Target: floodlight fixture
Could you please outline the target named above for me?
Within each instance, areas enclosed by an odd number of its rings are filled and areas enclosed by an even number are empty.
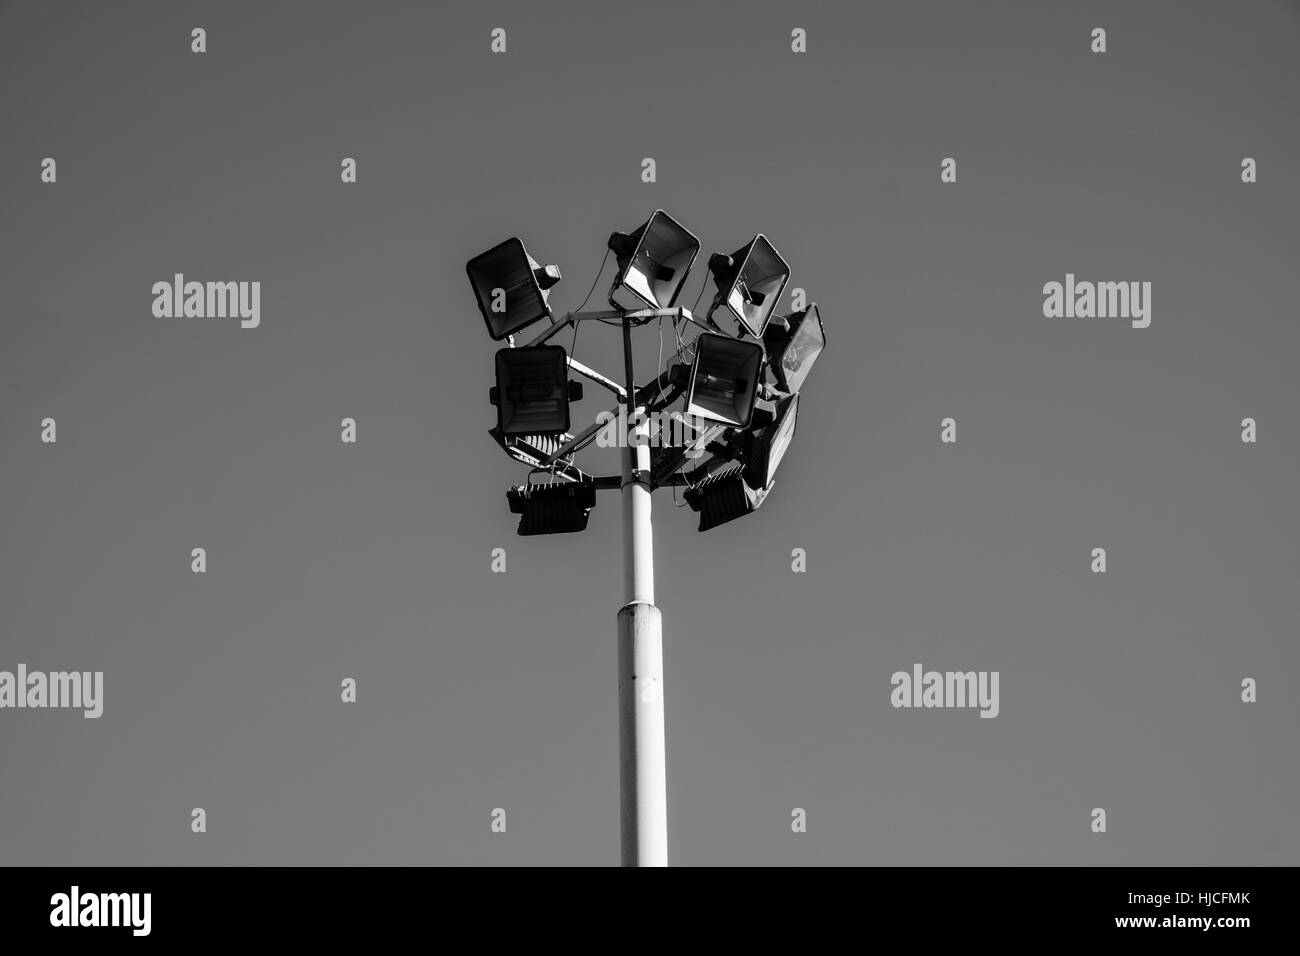
[[[753,412],[763,355],[762,347],[756,342],[735,339],[714,333],[702,333],[694,340],[695,354],[686,400],[685,415],[703,418],[740,428],[748,427]]]
[[[630,233],[615,232],[609,237],[608,246],[615,253],[618,271],[611,294],[622,287],[653,308],[672,308],[685,283],[689,271],[700,249],[700,241],[689,231],[661,209],[655,211],[645,223]]]
[[[586,529],[590,512],[596,503],[596,488],[590,481],[574,482],[563,481],[515,487],[508,490],[507,494],[510,511],[521,516],[517,531],[520,536],[580,532]]]
[[[560,269],[554,265],[540,265],[527,251],[519,237],[513,237],[470,260],[465,267],[491,339],[502,340],[534,322],[553,317],[548,303],[549,291],[560,279]]]
[[[684,492],[683,496],[692,509],[700,514],[698,530],[703,532],[753,512],[761,505],[766,495],[766,491],[752,489],[743,478],[741,463],[734,462],[710,475],[702,481]]]
[[[799,392],[813,365],[825,348],[826,342],[824,330],[817,305],[813,303],[808,308],[785,317],[773,317],[763,335],[770,369],[780,390],[790,394]]]
[[[527,348],[503,348],[496,353],[496,384],[489,396],[498,409],[498,428],[502,435],[545,435],[568,432],[570,423],[569,403],[582,398],[581,384],[568,381],[567,353],[562,346],[539,346]]]
[[[751,488],[767,491],[771,489],[775,473],[794,436],[799,399],[797,393],[775,402],[775,410],[770,423],[745,435],[744,478]]]
[[[764,235],[760,234],[730,256],[716,253],[710,257],[709,266],[718,291],[709,315],[724,304],[744,330],[755,337],[761,337],[788,280],[790,273],[788,265]]]

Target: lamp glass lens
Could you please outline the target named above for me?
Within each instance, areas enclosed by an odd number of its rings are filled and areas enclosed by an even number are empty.
[[[519,238],[513,238],[470,260],[466,268],[480,309],[487,323],[490,336],[498,341],[534,322],[551,316],[546,295],[540,288],[533,271],[538,265],[528,254]]]
[[[753,243],[737,278],[733,284],[726,301],[728,306],[750,333],[757,336],[761,334],[778,301],[789,275],[789,269],[765,237],[759,236]]]
[[[798,392],[825,345],[824,333],[816,307],[812,306],[799,323],[781,356],[780,365],[788,391]]]
[[[698,240],[664,212],[658,210],[640,231],[641,238],[623,277],[623,284],[638,296],[656,308],[671,308],[685,282],[691,265],[700,247]]]
[[[686,413],[732,425],[747,425],[752,411],[763,349],[755,343],[739,341],[706,332],[696,340],[697,353]]]
[[[543,346],[525,349],[502,349],[497,356],[497,374],[500,427],[505,434],[543,434],[568,430],[569,419],[566,352],[562,347]]]

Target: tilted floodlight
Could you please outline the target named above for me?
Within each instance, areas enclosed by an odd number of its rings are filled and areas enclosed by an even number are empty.
[[[747,483],[753,488],[768,491],[772,486],[773,478],[782,458],[794,437],[799,396],[795,394],[776,402],[773,420],[762,428],[746,434],[744,476]]]
[[[710,315],[720,305],[724,305],[732,312],[743,328],[755,337],[761,337],[790,275],[789,266],[765,237],[759,233],[754,239],[730,256],[715,254],[710,257],[709,266],[718,290]]]
[[[663,210],[656,210],[642,226],[630,233],[613,233],[608,241],[609,248],[615,253],[618,269],[614,288],[624,287],[653,308],[671,308],[681,290],[700,247],[698,239]]]
[[[695,340],[695,355],[686,402],[685,415],[699,417],[741,428],[748,427],[752,415],[763,355],[762,347],[756,342],[744,341],[712,333],[701,333]]]
[[[586,482],[555,482],[547,484],[529,485],[510,489],[507,493],[510,511],[521,516],[517,531],[520,536],[580,532],[586,529],[590,512],[596,502],[596,490],[593,484]]]
[[[498,408],[498,428],[503,435],[540,435],[567,432],[570,424],[569,402],[581,398],[581,385],[568,381],[567,353],[562,346],[540,346],[528,348],[502,348],[496,355],[496,387],[491,390],[491,400]]]
[[[559,267],[552,265],[542,266],[528,254],[519,237],[513,237],[468,261],[466,269],[491,339],[500,340],[537,321],[551,318],[552,313],[548,303],[549,291],[560,279]]]
[[[797,393],[827,343],[817,304],[813,303],[806,309],[783,318],[773,317],[763,335],[770,368],[780,389],[787,393]]]
[[[696,485],[684,491],[684,497],[692,509],[700,514],[698,530],[703,532],[757,510],[766,495],[766,491],[752,489],[743,479],[740,463],[731,463],[722,469],[713,473]]]

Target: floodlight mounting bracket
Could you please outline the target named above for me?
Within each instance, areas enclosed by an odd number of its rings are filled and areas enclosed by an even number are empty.
[[[640,387],[632,398],[635,407],[644,407],[649,411],[659,410],[676,400],[684,389],[684,382],[689,372],[689,367],[679,363],[664,372],[654,381]],[[621,410],[625,409],[626,393],[622,387],[605,380],[624,402],[605,413],[607,417],[598,415],[595,421],[563,442],[557,450],[542,458],[542,466],[547,468],[552,462],[566,457],[578,446],[583,444],[600,430],[610,418],[617,418]],[[670,390],[659,400],[659,395],[666,386]],[[652,397],[657,398],[655,402],[649,401]],[[570,363],[577,371],[583,371]]]
[[[687,473],[683,473],[683,477],[687,485],[696,485],[722,468],[737,460],[734,449],[713,444],[708,448],[712,453],[711,457]]]
[[[670,480],[688,459],[695,459],[704,450],[712,451],[717,439],[727,431],[727,426],[719,424],[710,427],[701,433],[691,442],[679,448],[674,448],[659,459],[651,474],[651,488],[676,483]]]
[[[631,311],[620,309],[589,311],[571,311],[558,318],[553,318],[552,324],[522,347],[529,348],[541,345],[568,326],[587,321],[601,321],[609,323],[627,321],[634,325],[643,325],[654,319],[671,318],[675,321],[687,321],[709,330],[685,307],[674,307],[663,309],[642,309]],[[664,407],[679,396],[681,389],[676,387],[672,369],[664,372],[653,382],[637,390],[631,401],[634,406],[647,404],[651,395],[661,399],[655,406],[654,410]],[[620,404],[625,405],[629,400],[626,389],[612,378],[568,355],[566,362],[573,371],[606,388],[620,399]],[[599,428],[600,424],[593,424],[576,436],[559,454],[567,454],[574,446],[591,437]],[[546,465],[556,460],[558,456],[547,456]],[[664,395],[664,387],[673,386],[668,397]]]
[[[685,307],[630,310],[615,308],[607,310],[585,311],[571,311],[560,317],[552,317],[552,324],[535,337],[527,342],[523,347],[532,347],[542,344],[571,324],[587,321],[621,322],[627,318],[634,325],[643,325],[655,319],[670,318],[687,321],[707,328]]]
[[[579,362],[570,355],[566,360],[569,368],[578,373],[610,390],[621,399],[626,398],[626,390],[616,382],[599,372]]]
[[[569,479],[551,484],[566,485],[580,483],[589,484],[597,490],[620,490],[622,480],[621,476],[602,475],[598,476],[585,475],[579,479]],[[509,490],[522,492],[525,488],[532,487],[530,480],[526,478],[526,483],[522,485],[512,485]]]
[[[573,452],[588,443],[610,420],[629,410],[652,412],[661,410],[678,399],[689,383],[690,365],[675,363],[629,396],[626,388],[610,377],[568,355],[565,360],[572,371],[606,388],[619,399],[619,404],[576,433],[554,436],[559,445],[540,447],[527,440],[530,436],[502,436],[495,427],[488,432],[510,456],[536,472],[545,471],[567,481],[593,482],[601,490],[622,488],[623,476],[592,477],[573,464]],[[542,345],[564,329],[582,322],[596,321],[632,327],[667,318],[694,324],[704,331],[726,334],[712,319],[712,307],[703,321],[685,307],[624,309],[611,302],[613,308],[606,310],[572,311],[553,317],[550,325],[521,347],[528,348]],[[693,482],[680,471],[687,460],[697,458],[706,450],[714,456],[706,464],[726,462],[735,455],[716,440],[728,431],[727,426],[717,425],[707,429],[684,447],[671,449],[658,460],[650,473],[639,477],[652,488],[690,486]],[[516,347],[513,336],[509,340],[511,347]]]
[[[582,481],[590,478],[585,473],[562,455],[552,455],[546,447],[537,444],[531,440],[539,436],[525,436],[509,435],[502,433],[498,427],[493,427],[487,432],[511,458],[535,470],[547,470],[570,481]],[[560,441],[558,436],[553,440]]]

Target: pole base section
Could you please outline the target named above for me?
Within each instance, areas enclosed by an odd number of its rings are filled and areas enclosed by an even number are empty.
[[[667,866],[667,821],[661,613],[653,604],[638,602],[625,605],[618,614],[621,841],[623,866]]]

